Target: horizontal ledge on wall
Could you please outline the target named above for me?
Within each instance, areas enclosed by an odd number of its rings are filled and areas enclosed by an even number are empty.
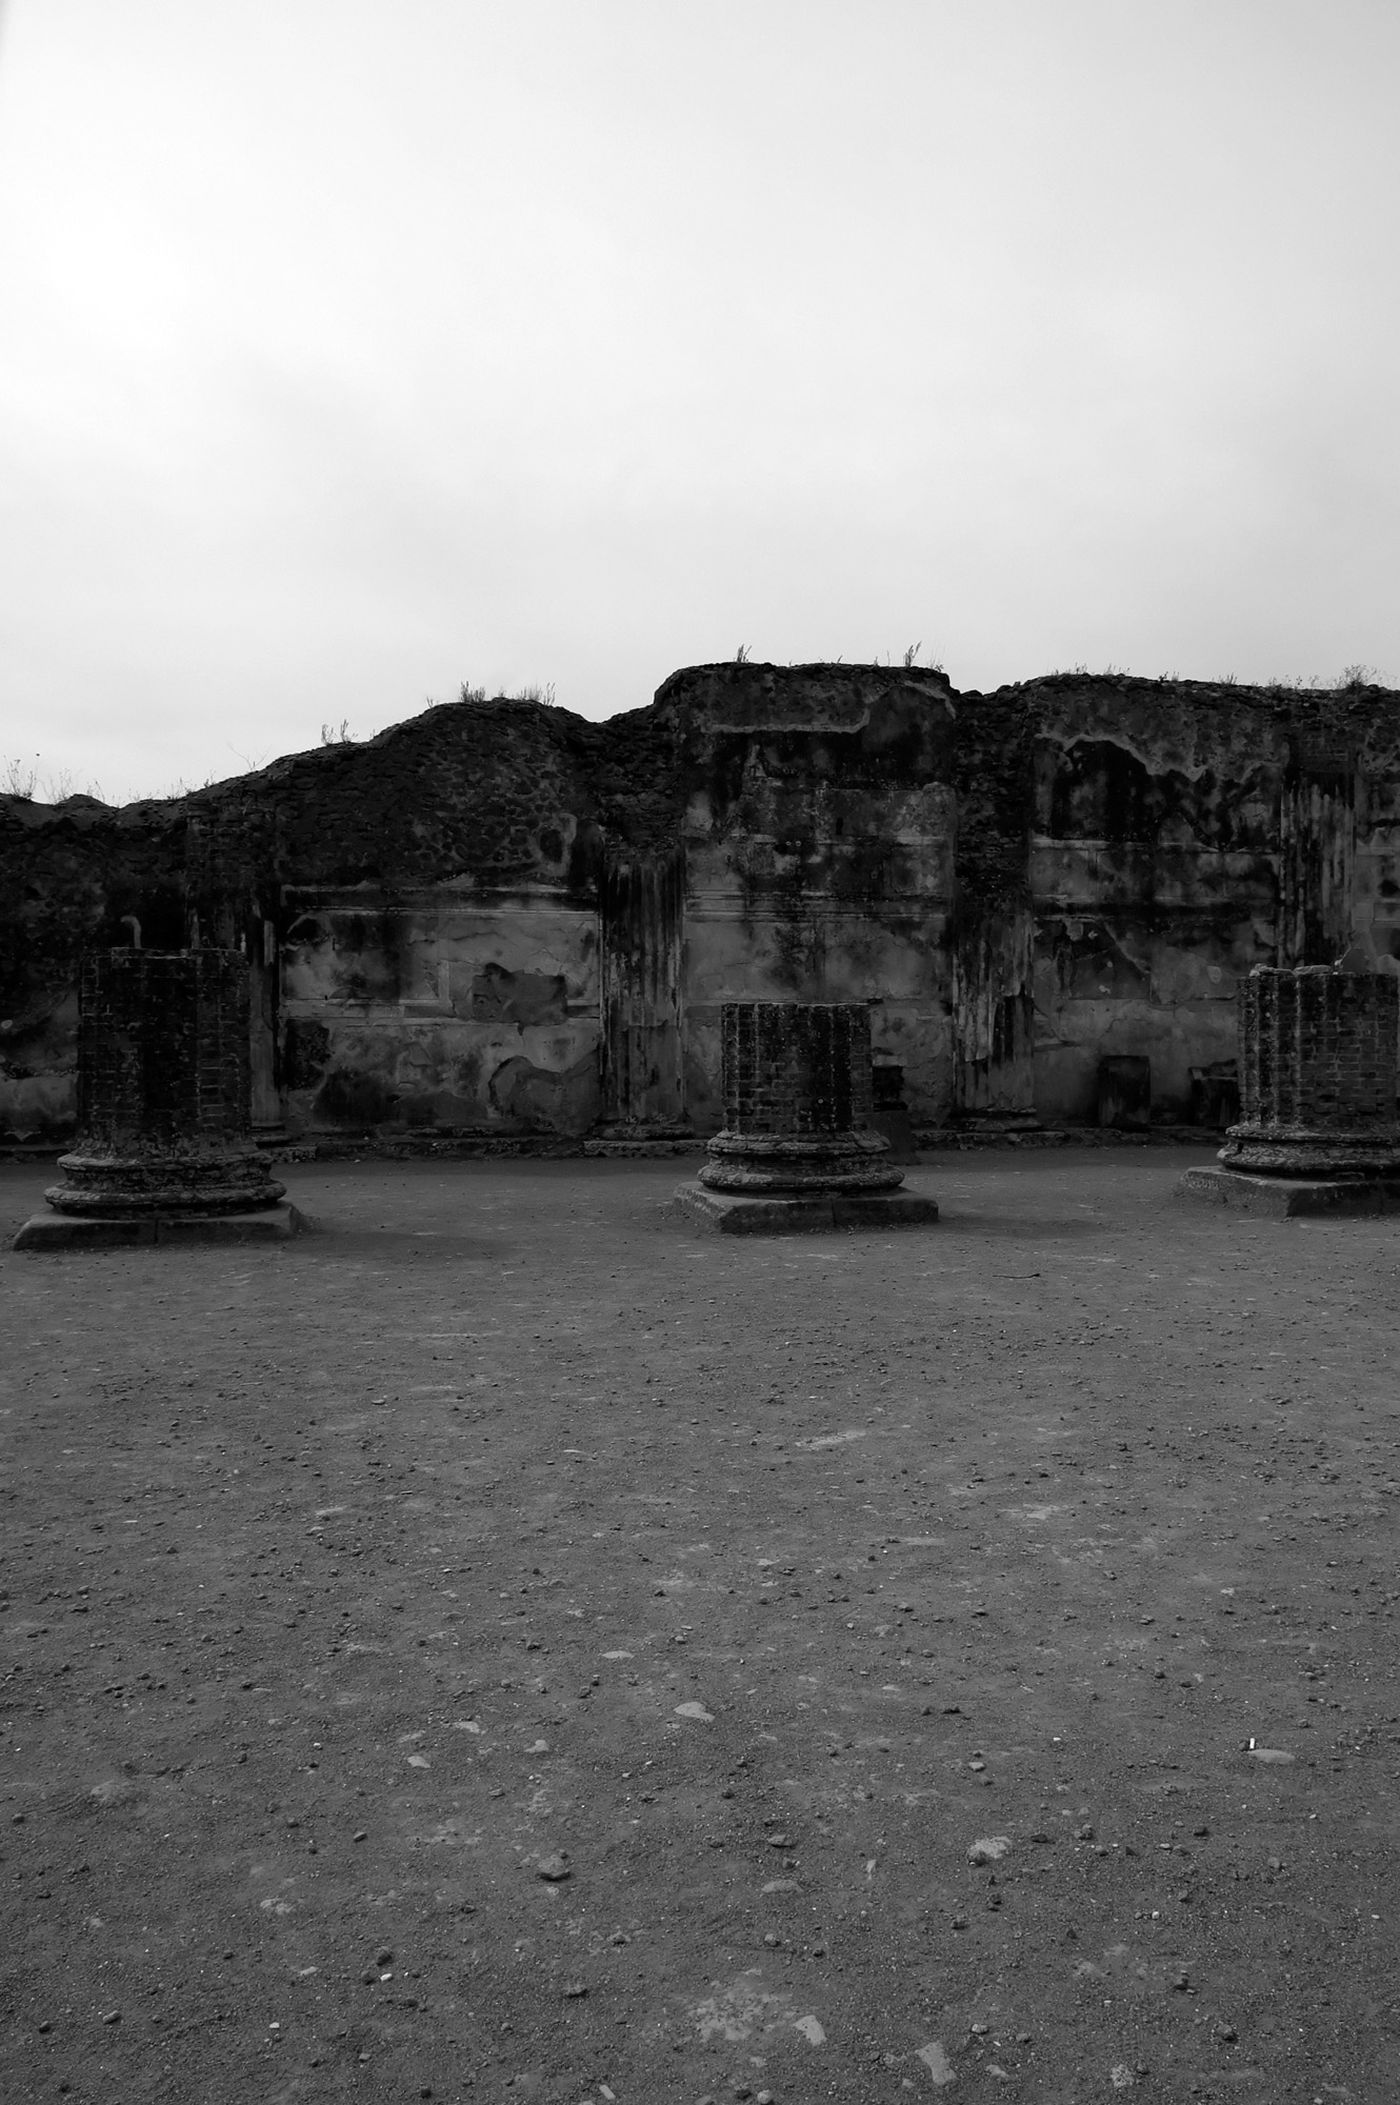
[[[557,888],[534,886],[459,889],[446,885],[395,890],[388,898],[378,887],[282,887],[280,895],[284,907],[298,914],[317,913],[370,916],[378,920],[435,911],[445,914],[465,914],[504,907],[574,911],[582,915],[597,915],[597,901],[589,894]]]
[[[1031,852],[1070,854],[1077,853],[1148,857],[1157,860],[1171,857],[1213,862],[1223,867],[1278,862],[1280,852],[1276,846],[1249,848],[1221,849],[1194,842],[1167,842],[1080,836],[1052,836],[1033,834],[1028,837]]]
[[[920,998],[880,995],[867,996],[843,995],[841,1001],[860,1002],[870,1008],[917,1018],[935,1018],[946,1021],[948,1013],[946,1002],[937,997]],[[765,995],[746,991],[740,994],[724,993],[709,999],[686,995],[685,1012],[688,1021],[711,1016],[718,1016],[725,1005],[736,1000],[784,1002],[791,998],[783,994]]]
[[[827,892],[803,890],[785,893],[779,903],[769,895],[748,902],[741,893],[698,893],[687,896],[685,911],[687,921],[785,921],[796,911],[818,914],[829,922],[882,920],[902,914],[926,917],[931,911],[947,913],[951,908],[951,896],[945,893],[915,893],[887,894],[865,901],[834,901]]]
[[[346,1020],[358,1027],[385,1027],[405,1023],[439,1022],[465,1029],[545,1030],[562,1028],[564,1020],[573,1019],[599,1021],[600,997],[596,995],[566,1002],[563,1019],[544,1023],[521,1025],[503,1016],[480,1017],[445,1009],[402,1003],[364,1003],[345,998],[296,996],[283,997],[282,1010],[286,1018],[302,1021]]]

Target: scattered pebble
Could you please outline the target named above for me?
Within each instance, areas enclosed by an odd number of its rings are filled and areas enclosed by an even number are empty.
[[[955,2082],[955,2072],[941,2043],[934,2041],[917,2050],[917,2058],[924,2062],[935,2085],[942,2086]]]

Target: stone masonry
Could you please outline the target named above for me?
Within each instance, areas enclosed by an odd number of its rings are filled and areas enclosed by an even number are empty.
[[[1241,985],[1239,996],[1239,1064],[1242,1117],[1228,1129],[1218,1168],[1192,1168],[1183,1175],[1179,1188],[1186,1195],[1278,1216],[1331,1212],[1386,1213],[1400,1210],[1400,1124],[1396,1117],[1397,1058],[1400,1054],[1400,976],[1321,965],[1293,968],[1255,967]]]
[[[44,1194],[54,1214],[25,1224],[15,1247],[30,1248],[83,1241],[164,1240],[171,1223],[202,1224],[257,1216],[255,1232],[290,1233],[291,1209],[278,1206],[285,1191],[253,1142],[250,1112],[249,989],[247,960],[238,952],[214,949],[168,952],[121,949],[88,954],[80,978],[78,1135],[73,1149],[58,1161],[65,1179]]]
[[[725,1126],[706,1146],[710,1158],[699,1178],[709,1190],[746,1191],[886,1190],[899,1187],[904,1173],[886,1160],[889,1142],[873,1128],[871,1038],[868,1010],[863,1003],[821,1004],[736,1002],[723,1005],[721,1024]]]
[[[1241,1122],[1230,1127],[1220,1161],[1238,1171],[1297,1177],[1400,1173],[1400,1127],[1396,1118],[1397,1056],[1400,1052],[1400,976],[1307,966],[1291,970],[1256,966],[1242,985],[1240,999]]]
[[[904,1172],[889,1157],[889,1142],[872,1126],[873,1090],[869,1009],[862,1003],[758,1002],[725,1002],[721,1016],[725,1126],[707,1142],[708,1159],[695,1185],[677,1193],[684,1208],[697,1222],[733,1232],[924,1222],[938,1218],[934,1201],[900,1191]]]

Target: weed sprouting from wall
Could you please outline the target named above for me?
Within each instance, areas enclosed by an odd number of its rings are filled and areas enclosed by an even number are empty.
[[[1335,691],[1342,692],[1359,690],[1371,686],[1383,686],[1387,685],[1384,674],[1377,668],[1360,662],[1345,666],[1335,682]]]
[[[40,770],[41,755],[35,755],[32,762],[13,758],[0,760],[0,793],[22,801],[57,806],[78,794],[98,802],[105,802],[99,783],[90,782],[85,789],[79,790],[76,779],[69,768]]]

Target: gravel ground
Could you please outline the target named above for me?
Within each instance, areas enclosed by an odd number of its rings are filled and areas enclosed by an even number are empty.
[[[298,1165],[284,1174],[319,1230],[283,1247],[12,1255],[7,1244],[53,1170],[0,1168],[4,1531],[0,2097],[136,2105],[423,2099],[645,2105],[972,2096],[1068,2105],[1116,2096],[1384,2103],[1400,2096],[1396,1919],[1400,1697],[1395,1660],[1399,1227],[1393,1221],[1244,1221],[1173,1195],[1188,1150],[927,1156],[908,1179],[942,1204],[938,1226],[893,1234],[707,1239],[669,1204],[687,1161]]]

